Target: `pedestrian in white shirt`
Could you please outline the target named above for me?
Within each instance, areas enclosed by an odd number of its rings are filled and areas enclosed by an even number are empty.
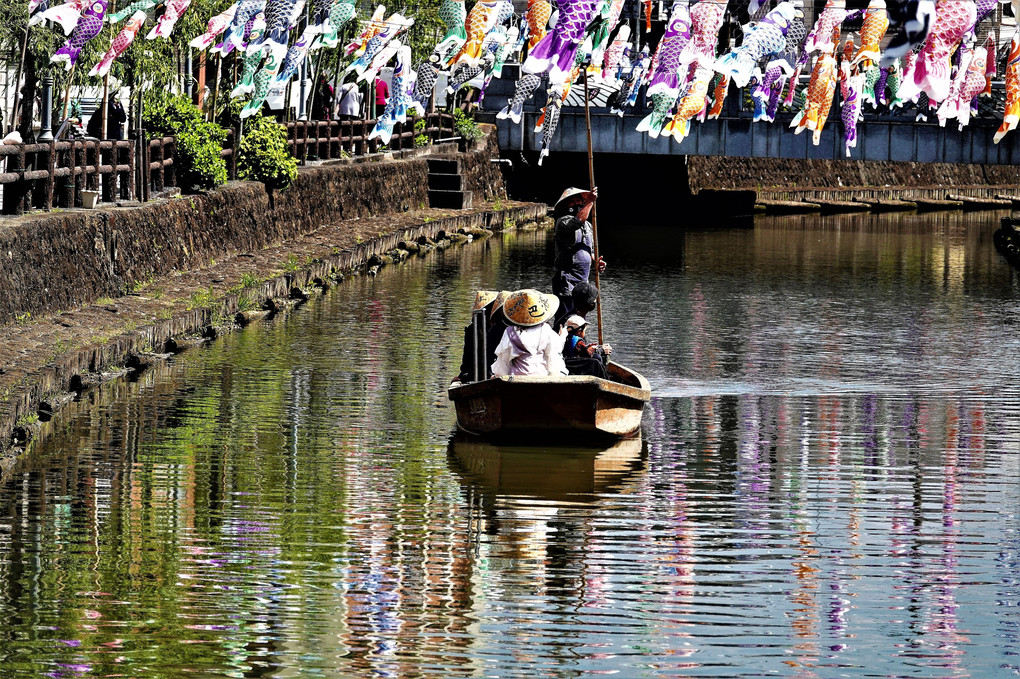
[[[554,295],[548,295],[532,289],[524,289],[511,294],[503,304],[504,315],[510,324],[496,349],[496,358],[492,366],[493,376],[530,376],[566,375],[567,371],[562,354],[564,339],[552,329],[547,322],[553,317],[560,302]]]
[[[363,96],[357,84],[352,82],[347,83],[342,86],[338,95],[338,116],[340,120],[350,120],[360,118],[362,114],[362,110]]]

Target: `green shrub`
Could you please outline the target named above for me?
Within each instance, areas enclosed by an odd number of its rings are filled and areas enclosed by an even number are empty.
[[[257,115],[245,120],[238,158],[238,174],[241,179],[261,181],[271,188],[285,188],[297,175],[297,160],[290,155],[287,143],[286,131],[273,119],[265,116]]]
[[[176,140],[176,173],[178,185],[184,190],[201,190],[213,188],[227,181],[226,163],[221,156],[222,144],[227,134],[220,126],[205,121],[202,112],[187,98],[159,89],[153,89],[146,94],[143,115],[144,124],[147,130],[173,136]]]
[[[477,123],[460,109],[454,109],[453,113],[454,117],[454,126],[460,136],[469,141],[475,141],[481,138],[483,134]]]
[[[414,128],[415,133],[414,142],[415,147],[421,147],[428,146],[430,142],[428,135],[424,132],[426,127],[426,121],[424,118],[420,118],[415,121]]]

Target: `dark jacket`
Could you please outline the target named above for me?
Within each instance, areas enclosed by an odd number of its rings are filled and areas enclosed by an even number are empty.
[[[122,139],[123,135],[123,125],[126,120],[126,114],[122,105],[115,99],[111,98],[108,103],[107,122],[107,139],[116,140]],[[101,138],[102,130],[102,115],[101,111],[97,109],[90,118],[86,129],[87,135],[97,138]]]
[[[464,347],[458,379],[462,382],[468,382],[473,381],[474,373],[474,354],[475,348],[473,326],[469,324],[464,329]],[[487,379],[491,374],[491,367],[495,360],[495,352],[498,345],[501,340],[506,328],[505,324],[498,322],[490,326],[486,332],[486,352],[483,379]]]
[[[593,259],[594,243],[592,227],[588,222],[582,222],[573,215],[567,215],[556,220],[554,231],[554,274],[551,286],[555,295],[562,297],[568,296],[574,285],[582,281],[588,281]]]

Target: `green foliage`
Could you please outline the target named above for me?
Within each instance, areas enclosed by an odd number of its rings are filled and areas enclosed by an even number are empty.
[[[216,120],[222,127],[229,129],[237,129],[240,125],[240,113],[246,103],[247,99],[227,99],[225,105],[222,100],[226,98],[221,98],[219,103],[224,105],[220,108],[219,104]]]
[[[415,147],[429,146],[430,141],[428,137],[424,132],[426,125],[426,121],[424,118],[420,118],[415,121],[414,128],[415,132],[418,133],[414,138],[414,143]]]
[[[271,188],[285,188],[297,175],[297,160],[290,155],[285,131],[273,118],[257,115],[246,120],[239,149],[238,162],[238,174],[240,178],[255,181],[261,181]]]
[[[114,63],[110,73],[112,91],[116,92],[121,85],[129,87],[140,81],[146,89],[180,92],[184,85],[181,66],[188,42],[204,30],[209,17],[231,5],[230,0],[193,0],[187,12],[180,18],[168,39],[145,40],[143,36],[151,27],[162,9],[149,10],[149,19],[142,29],[142,34]],[[62,108],[62,95],[69,82],[73,85],[71,104],[73,108],[77,96],[100,98],[102,90],[102,77],[88,77],[88,73],[109,47],[113,38],[125,26],[123,22],[116,24],[105,24],[101,32],[84,46],[73,72],[66,71],[64,64],[50,64],[50,58],[67,39],[59,25],[43,23],[29,28],[24,78],[37,83],[43,76],[53,76],[54,127],[58,124]],[[23,0],[0,0],[0,64],[13,74],[17,67],[28,18],[27,2]],[[110,1],[109,13],[128,5],[128,0],[122,2]]]
[[[218,125],[205,121],[202,112],[186,98],[161,89],[154,89],[147,92],[143,112],[144,124],[147,130],[172,135],[176,138],[177,157],[179,161],[177,172],[178,185],[183,189],[209,189],[224,183],[227,179],[226,163],[221,156],[222,145],[227,133]]]
[[[249,273],[242,274],[240,283],[243,289],[251,288],[260,285],[263,280],[256,275]]]
[[[477,123],[460,109],[454,109],[454,126],[460,136],[469,141],[475,141],[481,138],[483,133]]]
[[[190,310],[211,307],[215,299],[215,293],[211,285],[208,289],[195,291],[191,295],[188,299],[186,305],[187,310]]]
[[[445,26],[439,17],[439,8],[442,0],[410,0],[404,4],[405,12],[415,17],[415,24],[408,30],[408,40],[412,50],[412,59],[414,63],[427,58],[432,52],[438,41],[442,38],[446,31]]]

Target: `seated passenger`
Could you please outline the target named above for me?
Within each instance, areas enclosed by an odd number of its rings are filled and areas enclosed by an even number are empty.
[[[477,291],[473,311],[485,308],[487,342],[486,346],[487,354],[483,359],[483,364],[487,372],[494,359],[496,346],[501,338],[505,324],[502,320],[499,309],[509,294],[509,291]],[[459,374],[457,380],[463,383],[474,381],[474,362],[475,342],[473,323],[466,326],[464,332],[464,346]],[[481,378],[486,379],[488,374]]]
[[[557,298],[532,289],[526,289],[512,293],[503,304],[503,312],[509,325],[496,349],[496,357],[491,369],[494,376],[524,375],[541,376],[568,374],[562,355],[563,339],[546,323],[553,316],[559,303]]]
[[[569,316],[578,315],[583,319],[590,312],[597,308],[599,292],[597,287],[587,282],[580,282],[573,287],[569,296],[569,307],[565,308],[562,305],[553,318],[553,330],[562,333],[564,323]]]
[[[573,315],[566,319],[564,326],[566,335],[563,352],[567,369],[570,375],[588,375],[608,379],[606,368],[608,358],[612,353],[612,348],[609,344],[601,345],[586,342],[585,335],[587,324],[585,320],[579,316]]]
[[[504,290],[498,293],[491,306],[487,336],[487,349],[488,351],[485,364],[489,372],[487,376],[491,377],[491,366],[495,359],[495,353],[496,349],[499,344],[508,325],[506,318],[503,312],[503,304],[512,292]]]

